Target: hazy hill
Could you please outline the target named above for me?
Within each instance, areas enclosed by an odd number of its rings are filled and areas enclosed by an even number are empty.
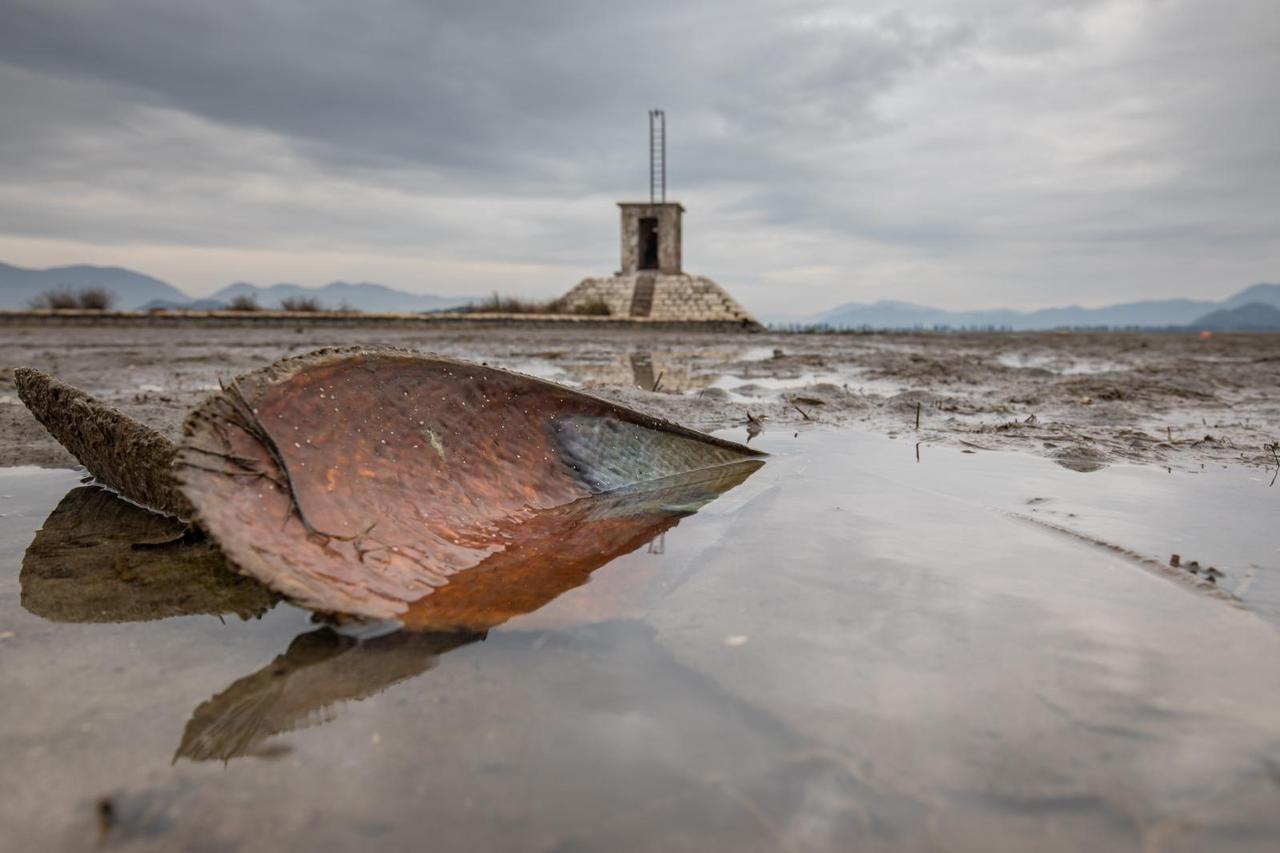
[[[377,284],[336,282],[320,287],[306,287],[294,284],[280,284],[264,287],[242,282],[230,285],[204,299],[194,299],[164,281],[125,268],[78,265],[37,270],[0,263],[0,310],[25,309],[36,297],[53,290],[79,290],[92,287],[105,289],[115,295],[114,308],[125,310],[148,310],[152,308],[208,310],[222,307],[237,295],[251,295],[265,308],[277,308],[282,299],[290,297],[317,298],[325,308],[349,307],[367,312],[413,312],[445,309],[467,303],[467,298],[408,293]]]
[[[10,310],[27,308],[33,299],[50,290],[79,290],[87,288],[102,288],[115,294],[115,309],[133,310],[150,301],[161,299],[184,303],[190,298],[177,289],[158,279],[123,268],[82,265],[66,266],[40,270],[23,268],[0,263],[0,309]]]
[[[1224,308],[1210,313],[1194,321],[1191,326],[1196,329],[1218,331],[1232,330],[1239,331],[1280,331],[1280,309],[1273,305],[1260,302],[1250,302],[1231,308]]]
[[[1221,308],[1233,308],[1250,303],[1259,303],[1280,308],[1280,284],[1256,284],[1221,302],[1183,299],[1131,302],[1096,308],[1073,306],[1026,311],[995,309],[972,311],[951,311],[895,301],[880,301],[872,303],[848,303],[818,314],[800,318],[769,318],[776,325],[825,325],[837,328],[869,328],[884,329],[944,326],[954,328],[989,327],[1031,330],[1071,327],[1157,327],[1186,326]]]
[[[264,287],[240,281],[219,290],[208,298],[222,302],[229,302],[237,296],[251,296],[264,308],[278,308],[282,299],[291,298],[317,298],[324,308],[336,309],[345,306],[368,312],[417,312],[438,310],[464,304],[469,299],[458,297],[443,297],[431,294],[413,294],[376,284],[335,282],[319,287],[307,287],[294,284],[282,283]]]
[[[1222,302],[1222,307],[1229,308],[1234,308],[1253,303],[1280,307],[1280,284],[1260,283],[1251,286]]]

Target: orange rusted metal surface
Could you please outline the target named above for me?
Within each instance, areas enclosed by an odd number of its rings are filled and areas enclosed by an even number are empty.
[[[326,613],[401,620],[407,627],[436,630],[483,630],[585,581],[591,571],[672,526],[695,505],[741,482],[759,462],[744,466],[758,451],[683,428],[556,384],[484,366],[399,350],[331,350],[285,361],[237,380],[190,414],[174,470],[197,520],[238,568],[303,606]]]

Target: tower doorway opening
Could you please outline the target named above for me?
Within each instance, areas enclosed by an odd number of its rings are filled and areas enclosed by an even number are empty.
[[[638,252],[639,270],[657,270],[659,266],[659,240],[658,219],[654,217],[641,217],[638,223],[638,233],[639,241]]]

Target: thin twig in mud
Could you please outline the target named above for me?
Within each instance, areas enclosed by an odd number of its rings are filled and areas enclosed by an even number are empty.
[[[915,446],[915,450],[916,462],[919,463],[920,461],[920,446],[922,442],[916,442]]]
[[[664,371],[658,373],[658,375],[651,389],[652,392],[657,392],[659,389],[664,375]]]
[[[918,400],[916,406],[915,426],[915,430],[918,431],[920,427],[921,404]]]
[[[804,420],[809,421],[813,419],[802,409],[794,403],[792,403],[792,407],[796,409],[802,416]]]

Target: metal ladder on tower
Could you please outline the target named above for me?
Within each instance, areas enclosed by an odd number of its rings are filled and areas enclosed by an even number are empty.
[[[665,112],[660,109],[651,109],[649,113],[649,129],[650,169],[649,174],[650,204],[666,203],[666,149]]]

